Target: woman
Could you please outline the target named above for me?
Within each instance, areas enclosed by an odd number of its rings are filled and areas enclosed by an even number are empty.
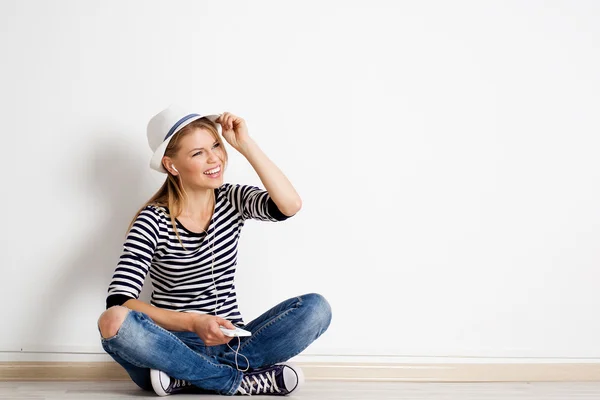
[[[152,118],[147,127],[148,142],[154,153],[150,164],[153,169],[167,174],[166,180],[160,189],[138,212],[130,225],[122,254],[108,289],[106,308],[97,322],[103,348],[123,367],[138,386],[162,396],[176,393],[263,394],[287,395],[304,382],[301,369],[285,361],[300,353],[328,328],[331,318],[331,308],[323,296],[313,293],[287,299],[246,325],[238,309],[234,281],[239,235],[246,220],[283,221],[296,214],[301,207],[301,200],[291,183],[250,137],[244,119],[227,112],[220,115],[203,116],[170,106]],[[219,126],[226,141],[246,158],[255,169],[266,189],[246,185],[223,183],[223,173],[227,164],[227,154],[219,133]],[[150,305],[138,299],[148,271],[153,285]],[[222,332],[221,327],[229,329],[242,328],[251,332],[251,336],[233,339]]]

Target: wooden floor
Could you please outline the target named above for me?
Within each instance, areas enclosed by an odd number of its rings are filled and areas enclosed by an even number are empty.
[[[314,400],[318,399],[349,400],[380,400],[394,399],[411,400],[498,400],[502,399],[521,400],[562,399],[560,400],[600,399],[600,382],[537,383],[412,383],[390,382],[375,383],[371,382],[309,381],[300,390],[287,398]],[[141,391],[132,382],[124,381],[105,382],[0,382],[0,399],[66,399],[70,400],[81,399],[158,399],[154,393]],[[183,399],[187,398],[222,399],[226,396],[198,395],[176,395],[168,398]]]

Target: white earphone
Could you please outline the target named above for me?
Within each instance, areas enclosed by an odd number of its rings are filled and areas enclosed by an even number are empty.
[[[178,171],[174,165],[172,163],[172,167],[177,173]]]

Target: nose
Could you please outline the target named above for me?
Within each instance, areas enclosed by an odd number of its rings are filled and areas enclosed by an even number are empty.
[[[220,161],[218,157],[213,150],[210,150],[208,154],[207,161],[208,163],[212,163]]]

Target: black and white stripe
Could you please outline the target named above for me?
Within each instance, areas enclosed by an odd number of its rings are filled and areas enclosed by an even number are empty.
[[[167,208],[153,205],[145,207],[134,222],[124,244],[123,250],[108,289],[106,308],[116,305],[121,305],[128,300],[138,298],[146,277],[149,271],[153,287],[151,304],[157,307],[176,311],[205,313],[219,316],[239,325],[245,325],[238,309],[234,280],[237,261],[237,247],[242,227],[247,219],[266,221],[281,221],[288,218],[277,207],[266,191],[254,186],[226,183],[215,190],[216,205],[214,214],[206,233],[197,233],[189,231],[176,219],[177,228],[185,249],[181,245],[174,231]],[[214,285],[211,273],[211,262],[214,256]]]

